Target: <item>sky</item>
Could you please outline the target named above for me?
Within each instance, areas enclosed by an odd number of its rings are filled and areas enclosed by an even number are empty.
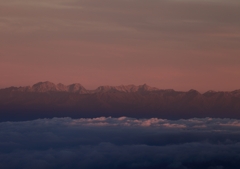
[[[21,86],[32,85],[40,81],[48,81],[65,84],[80,83],[87,89],[93,89],[101,85],[124,85],[133,84],[138,85],[146,83],[151,86],[163,89],[187,90],[194,89],[201,91],[214,90],[225,90],[230,91],[240,88],[240,24],[239,20],[240,12],[240,0],[100,0],[0,0],[0,88],[12,86]]]

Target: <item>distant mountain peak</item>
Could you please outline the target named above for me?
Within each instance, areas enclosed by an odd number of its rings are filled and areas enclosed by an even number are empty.
[[[82,84],[76,83],[74,84],[68,85],[67,88],[68,86],[68,91],[71,92],[75,93],[79,93],[84,94],[89,92],[81,85]]]
[[[160,90],[154,87],[151,87],[146,84],[142,84],[144,85],[135,86],[137,85],[127,85],[111,86],[106,85],[104,86],[100,86],[94,91],[97,92],[123,92],[127,93],[132,92],[142,92],[151,91]]]
[[[44,92],[53,91],[57,91],[57,87],[54,83],[47,81],[43,82],[39,82],[33,85],[31,89],[35,92]]]
[[[58,83],[57,86],[60,87],[66,86],[64,84],[60,83]]]
[[[198,91],[194,89],[191,89],[187,92],[190,93],[200,93]]]
[[[142,84],[144,85],[140,85],[138,91],[153,91],[160,90],[154,87],[151,87],[146,84]]]
[[[117,92],[117,90],[118,92],[117,87],[113,86],[104,85],[106,86],[100,86],[95,90],[94,91],[95,93],[102,92]]]
[[[44,81],[46,82],[39,82],[33,85],[33,87],[44,86],[42,85],[49,86],[50,85],[55,86],[55,84],[49,81]]]

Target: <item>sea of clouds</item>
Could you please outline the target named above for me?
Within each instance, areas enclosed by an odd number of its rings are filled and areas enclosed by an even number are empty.
[[[169,169],[236,169],[240,164],[240,120],[232,119],[199,118],[175,120],[170,120],[153,118],[149,119],[139,119],[124,117],[116,118],[106,117],[74,119],[68,118],[39,119],[31,121],[17,122],[4,122],[0,123],[0,168],[8,169],[12,168],[35,169],[41,168],[48,169],[73,169],[77,168],[86,169],[93,169],[98,168],[103,169],[156,169],[158,168]]]

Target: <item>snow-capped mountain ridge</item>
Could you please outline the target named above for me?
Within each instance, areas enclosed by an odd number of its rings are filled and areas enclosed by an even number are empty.
[[[240,90],[235,90],[231,92],[221,91],[209,91],[202,94],[193,89],[186,91],[176,91],[172,89],[167,89],[165,90],[152,87],[145,84],[137,86],[133,85],[105,86],[101,86],[93,90],[86,90],[81,84],[77,83],[69,85],[60,84],[55,84],[47,81],[37,83],[32,86],[20,87],[12,87],[4,89],[0,89],[0,119],[14,120],[18,116],[26,120],[42,118],[65,117],[71,117],[78,118],[87,117],[112,116],[118,117],[125,116],[141,118],[155,118],[153,117],[178,119],[179,118],[191,118],[196,117],[201,118],[205,117],[226,118],[240,118]],[[26,114],[21,113],[26,111]]]
[[[25,92],[67,92],[83,94],[110,92],[124,92],[128,93],[133,92],[140,92],[155,91],[160,90],[157,88],[148,86],[147,84],[140,85],[138,86],[134,85],[130,85],[110,86],[99,86],[97,89],[93,90],[88,90],[83,87],[80,83],[76,83],[69,85],[66,86],[66,85],[59,83],[60,84],[55,84],[51,82],[47,81],[43,82],[39,82],[31,86],[22,87],[16,88],[18,87],[11,88],[12,91]]]

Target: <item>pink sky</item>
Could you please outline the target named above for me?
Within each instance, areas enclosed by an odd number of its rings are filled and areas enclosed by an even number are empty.
[[[200,91],[212,90],[229,90],[240,89],[240,24],[239,20],[240,12],[240,0],[112,0],[27,0],[12,0],[6,1],[0,0],[0,88],[11,86],[20,86],[31,85],[40,81],[51,81],[55,83],[61,82],[65,84],[80,83],[90,90],[101,85],[122,85],[133,84],[137,85],[145,83],[152,86],[164,89],[187,90],[194,88]]]

